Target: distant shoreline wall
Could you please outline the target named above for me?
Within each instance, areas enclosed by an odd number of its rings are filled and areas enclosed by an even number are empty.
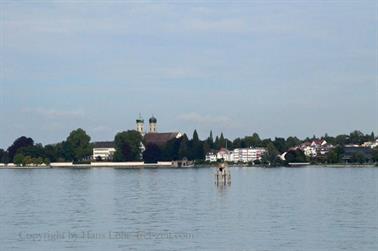
[[[127,168],[137,168],[156,167],[172,167],[174,166],[172,162],[160,162],[154,163],[134,162],[91,162],[90,167],[102,167]]]
[[[10,163],[6,164],[0,163],[0,168],[89,168],[93,167],[94,168],[99,167],[122,168],[145,168],[152,167],[150,168],[165,167],[175,167],[174,163],[169,161],[163,161],[155,163],[133,162],[92,162],[89,164],[75,164],[72,162],[53,162],[48,165],[32,165],[20,166],[13,164],[15,163]]]

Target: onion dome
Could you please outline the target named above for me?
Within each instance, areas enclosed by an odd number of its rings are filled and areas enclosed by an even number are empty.
[[[144,121],[140,113],[139,116],[136,120],[136,123],[144,123]]]
[[[149,123],[157,123],[157,119],[153,116],[149,119]]]

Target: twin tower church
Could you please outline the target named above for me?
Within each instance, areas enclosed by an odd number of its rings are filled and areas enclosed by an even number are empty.
[[[154,144],[160,146],[164,146],[169,140],[181,138],[183,134],[179,132],[168,132],[160,133],[162,132],[157,132],[157,119],[153,116],[149,119],[149,123],[148,132],[146,133],[144,129],[144,119],[143,119],[140,114],[139,117],[136,121],[136,127],[138,132],[143,136],[143,140],[144,144]]]
[[[157,120],[153,115],[149,120],[149,128],[148,132],[151,133],[157,133]],[[145,135],[144,124],[144,119],[139,114],[139,118],[136,120],[137,130],[143,136]]]
[[[149,144],[154,144],[160,147],[164,147],[168,142],[172,140],[182,138],[183,134],[179,132],[165,132],[161,133],[157,131],[157,120],[153,115],[149,120],[149,124],[148,133],[145,132],[144,124],[144,120],[140,114],[137,120],[136,118],[136,130],[142,135],[143,139],[143,148]],[[94,142],[93,155],[93,159],[111,160],[115,151],[115,146],[114,141],[104,141],[100,142]]]

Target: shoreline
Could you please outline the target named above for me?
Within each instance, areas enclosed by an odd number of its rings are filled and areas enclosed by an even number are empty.
[[[140,162],[93,162],[89,164],[75,164],[69,162],[65,163],[52,163],[49,165],[33,165],[19,166],[12,164],[7,165],[3,164],[0,165],[0,169],[83,169],[102,168],[125,169],[167,169],[172,168],[176,169],[183,168],[212,168],[218,166],[215,164],[197,164],[186,166],[178,166],[177,163],[171,162],[146,163]],[[253,167],[258,168],[280,168],[284,167],[293,169],[294,168],[304,168],[308,167],[325,168],[378,168],[377,164],[344,164],[312,164],[304,166],[293,167],[281,166],[248,165],[238,164],[230,164],[229,166],[230,168],[241,167],[249,168]]]

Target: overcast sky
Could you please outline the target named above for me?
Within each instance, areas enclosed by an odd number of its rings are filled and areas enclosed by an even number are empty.
[[[377,1],[302,1],[276,0],[272,1],[244,1],[196,3],[175,4],[171,1],[143,3],[129,2],[81,1],[77,3],[66,1],[0,2],[0,71],[0,147],[6,148],[20,135],[30,136],[37,142],[52,143],[64,140],[70,131],[79,127],[85,129],[94,140],[111,140],[118,131],[135,128],[135,120],[140,112],[147,121],[152,113],[158,118],[158,131],[179,131],[191,134],[196,127],[201,138],[207,137],[212,128],[215,134],[223,131],[226,137],[233,138],[258,132],[261,137],[288,136],[305,136],[348,133],[356,128],[366,133],[378,130],[377,45]]]

